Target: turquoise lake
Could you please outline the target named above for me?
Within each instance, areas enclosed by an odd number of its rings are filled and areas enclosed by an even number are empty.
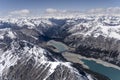
[[[82,59],[81,61],[83,61],[85,65],[87,65],[90,69],[91,70],[99,73],[104,75],[108,77],[112,80],[120,80],[120,70],[110,67],[103,66],[102,64],[99,64],[95,62],[96,61]],[[67,50],[67,46],[64,44],[60,42],[52,41],[51,40],[50,44],[58,49],[59,52]]]
[[[94,61],[90,60],[86,60],[82,59],[82,60],[86,66],[87,65],[90,69],[90,70],[100,73],[108,77],[112,80],[120,80],[120,70],[110,67],[103,66],[102,64],[99,64]]]
[[[64,44],[63,43],[52,40],[51,41],[50,40],[48,44],[53,46],[60,52],[67,50],[68,50],[67,46]]]

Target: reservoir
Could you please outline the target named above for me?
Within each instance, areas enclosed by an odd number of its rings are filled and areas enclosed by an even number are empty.
[[[92,60],[80,59],[83,63],[84,61],[84,64],[88,66],[90,70],[91,70],[104,75],[108,77],[112,80],[120,80],[120,70],[116,69],[117,68],[107,67],[101,64],[97,63],[96,62]],[[68,49],[66,45],[60,42],[59,42],[52,40],[48,42],[48,44],[53,46],[56,47],[56,48],[59,52],[64,51]]]
[[[58,52],[62,52],[68,50],[68,47],[64,44],[60,42],[52,40],[51,40],[46,44],[54,46],[57,50]]]
[[[82,59],[82,60],[84,63],[84,64],[88,66],[90,70],[100,73],[108,77],[112,80],[120,80],[120,70],[110,67],[102,66],[104,65],[94,62],[96,61]]]

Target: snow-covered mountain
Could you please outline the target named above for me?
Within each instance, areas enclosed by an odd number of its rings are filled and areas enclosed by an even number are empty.
[[[51,27],[52,27],[55,25],[57,25],[48,19],[40,19],[42,18],[34,19],[26,19],[20,18],[22,19],[1,19],[0,22],[0,80],[93,80],[93,77],[89,74],[85,72],[81,68],[81,70],[73,66],[74,64],[70,62],[66,61],[60,56],[55,55],[47,50],[42,48],[42,41],[46,40],[45,39],[44,32]]]
[[[69,18],[67,19],[66,17],[62,19],[56,19],[56,20],[55,22],[54,18],[16,18],[18,19],[14,18],[0,19],[0,28],[4,28],[6,27],[7,29],[11,27],[15,27],[16,26],[20,28],[24,27],[30,29],[35,29],[40,27],[40,26],[44,28],[47,28],[55,26],[60,26],[63,28],[66,24],[67,25],[69,26],[68,30],[70,31],[67,31],[73,34],[71,35],[80,35],[84,34],[85,37],[90,36],[97,37],[101,35],[105,37],[113,38],[118,39],[120,39],[120,17],[118,16],[80,16],[82,17]],[[63,26],[61,26],[61,23],[64,24],[65,22],[65,25]],[[8,32],[11,34],[12,36],[12,32]],[[3,35],[2,33],[1,36]],[[13,35],[12,38],[14,37]],[[60,20],[62,21],[59,21]],[[5,30],[4,31],[5,33]],[[9,37],[9,34],[8,35]]]
[[[73,36],[77,35],[75,36],[83,35],[85,37],[91,36],[96,37],[100,36],[100,35],[105,37],[106,38],[114,38],[119,40],[120,38],[120,18],[118,17],[114,17],[108,16],[110,17],[101,16],[99,17],[89,17],[77,19],[67,20],[67,25],[71,25],[72,26],[68,28],[68,32],[72,33],[71,37],[72,36]]]
[[[66,18],[60,20],[64,20],[62,21],[58,21],[59,19],[55,19],[57,20],[56,22],[54,19],[50,18],[22,18],[14,19],[16,18],[1,19],[0,21],[0,25],[1,29],[3,27],[14,27],[16,26],[21,28],[24,27],[30,29],[35,29],[40,27],[41,26],[43,28],[47,28],[45,29],[55,26],[60,26],[63,28],[66,24],[67,25],[69,26],[68,30],[69,30],[68,32],[73,34],[71,35],[80,35],[84,34],[83,36],[85,37],[90,36],[97,37],[101,35],[105,37],[106,38],[111,38],[120,39],[120,17],[118,16],[82,16],[80,17],[70,18],[66,19]],[[13,32],[9,32],[8,35],[8,36],[13,34],[11,33]],[[65,22],[65,25],[63,26],[61,26],[61,23],[64,24]],[[12,36],[13,39],[16,36]],[[2,35],[1,33],[1,39],[2,37],[3,33]]]
[[[27,18],[1,18],[0,21],[0,75],[1,79],[0,80],[93,80],[94,77],[87,73],[83,70],[79,70],[75,67],[72,67],[73,63],[66,61],[64,61],[61,57],[63,56],[55,56],[53,53],[46,49],[45,42],[52,39],[58,40],[63,42],[69,46],[75,48],[75,52],[88,57],[91,57],[103,60],[114,64],[120,66],[120,17],[118,16],[95,16],[82,15],[82,16],[67,17],[69,18],[63,17],[56,18],[54,17],[37,18],[39,17]]]
[[[52,80],[50,79],[55,80],[93,80],[91,76],[90,75],[86,73],[81,70],[82,75],[76,68],[72,67],[72,63],[68,62],[57,61],[59,60],[55,58],[57,57],[53,57],[51,53],[46,50],[31,43],[24,41],[13,41],[7,48],[5,51],[1,50],[0,57],[0,80]]]

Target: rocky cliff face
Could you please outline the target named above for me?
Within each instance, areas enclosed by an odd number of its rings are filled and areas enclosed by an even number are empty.
[[[26,41],[13,41],[6,49],[2,50],[1,49],[0,64],[0,80],[89,80],[91,79],[87,76],[91,76],[90,75],[86,73],[85,73],[82,69],[80,73],[76,68],[72,66],[72,63],[68,62],[59,61],[56,57],[53,56],[53,54],[44,49]],[[92,77],[91,78],[92,80]]]
[[[120,19],[119,17],[111,16],[101,16],[97,17],[87,17],[75,19],[67,19],[64,24],[59,27],[58,25],[56,30],[56,27],[51,27],[52,33],[48,34],[48,32],[47,31],[46,35],[51,37],[53,38],[56,38],[62,41],[71,47],[74,47],[76,49],[76,53],[78,53],[87,57],[91,57],[103,60],[114,64],[120,66],[120,33]]]
[[[34,18],[8,19],[1,19],[0,22],[0,80],[94,80],[92,76],[91,78],[91,75],[85,72],[81,69],[75,68],[77,67],[72,66],[72,63],[66,61],[62,56],[58,55],[58,56],[51,52],[42,48],[45,48],[44,43],[51,39],[53,39],[61,41],[65,43],[69,46],[75,48],[77,53],[89,57],[99,58],[101,59],[117,65],[120,66],[120,37],[119,39],[120,33],[120,17],[107,17],[103,16],[97,17],[83,16],[85,17],[75,18],[65,19],[43,18]]]

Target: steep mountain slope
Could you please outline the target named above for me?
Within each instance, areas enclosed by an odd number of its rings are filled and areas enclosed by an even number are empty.
[[[59,61],[54,57],[53,57],[51,53],[46,50],[32,44],[28,42],[24,41],[13,41],[5,50],[1,50],[0,63],[0,80],[94,80],[90,76],[89,74],[85,73],[81,70],[81,73],[75,68],[70,64],[73,64],[69,62],[65,62]]]
[[[56,38],[56,39],[60,40],[65,43],[71,47],[75,48],[76,50],[75,52],[88,57],[92,57],[106,61],[117,65],[120,66],[120,18],[119,16],[115,17],[117,16],[87,16],[85,17],[69,19],[65,19],[65,21],[63,20],[65,23],[59,26],[52,27],[44,34],[52,38]],[[52,33],[49,32],[49,30],[51,31],[52,29]],[[55,23],[58,24],[60,23]]]
[[[46,21],[46,23],[44,18],[42,21],[38,21],[41,19],[36,20],[40,23],[37,26],[37,24],[31,25],[32,23],[29,22],[25,19],[21,19],[16,22],[10,22],[13,20],[9,20],[7,19],[6,21],[2,20],[0,24],[0,80],[93,80],[93,77],[89,74],[85,72],[81,69],[77,69],[77,68],[73,66],[73,63],[67,62],[62,56],[53,54],[46,50],[40,47],[44,46],[41,44],[47,40],[47,36],[46,38],[43,33],[49,28],[47,27],[51,27],[51,24],[47,23],[50,21]],[[54,25],[56,24],[52,24],[52,26]],[[30,19],[31,22],[32,19]],[[35,19],[33,20],[34,22],[35,20]],[[44,23],[42,22],[43,20],[44,22]]]
[[[98,58],[102,60],[107,61],[116,65],[120,66],[120,37],[119,39],[120,33],[120,17],[112,16],[80,16],[82,17],[56,19],[54,18],[16,18],[0,19],[0,72],[1,80],[93,80],[94,77],[87,73],[84,70],[76,68],[73,64],[64,60],[62,56],[58,54],[58,56],[53,53],[51,53],[44,49],[47,49],[45,45],[44,45],[47,41],[52,39],[61,41],[62,42],[75,49],[75,51],[72,51],[88,57]]]
[[[80,20],[72,22],[70,21],[68,25],[66,26],[72,26],[71,28],[69,27],[67,32],[70,34],[70,35],[66,37],[64,41],[71,46],[76,48],[76,52],[77,52],[83,55],[90,57],[99,58],[101,59],[117,65],[120,66],[120,56],[119,58],[120,52],[120,21],[119,17],[100,17],[96,18],[97,17],[90,19],[87,20],[86,18],[85,20],[83,19],[84,22],[81,22]]]

